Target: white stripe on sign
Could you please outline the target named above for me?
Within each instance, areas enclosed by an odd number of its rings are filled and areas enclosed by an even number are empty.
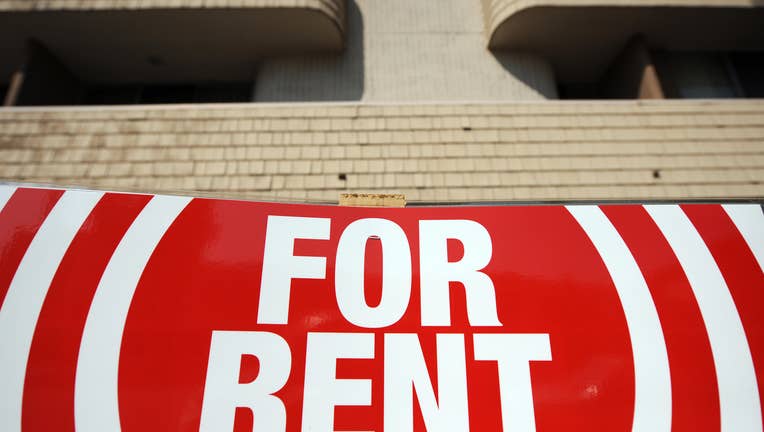
[[[718,384],[721,420],[721,430],[732,432],[762,431],[762,420],[757,380],[752,359],[745,332],[733,299],[722,275],[714,259],[701,236],[681,208],[676,205],[647,205],[646,209],[659,228],[673,250],[689,281],[706,327],[714,360]]]
[[[760,205],[752,204],[754,205],[738,204],[734,205],[731,204],[722,206],[743,237],[758,263],[763,272],[764,270],[764,214]]]
[[[98,192],[67,191],[60,198],[42,224],[31,242],[17,268],[6,295],[0,314],[0,431],[19,431],[21,426],[22,397],[27,363],[32,341],[38,318],[50,285],[59,266],[74,237],[104,193]]]
[[[15,191],[17,187],[2,185],[0,185],[0,211],[2,211],[9,200]]]
[[[121,343],[128,312],[136,288],[144,269],[155,249],[169,227],[191,200],[191,198],[167,196],[154,196],[133,222],[115,250],[101,278],[89,310],[80,346],[75,383],[75,425],[78,432],[101,431],[120,431],[120,422],[118,400],[118,371]]]
[[[595,206],[566,206],[568,210],[587,234],[601,257],[613,281],[625,314],[633,351],[635,380],[635,406],[632,430],[636,432],[649,431],[670,431],[672,418],[672,399],[670,371],[667,350],[661,325],[654,302],[646,282],[633,256],[619,233],[599,207]]]

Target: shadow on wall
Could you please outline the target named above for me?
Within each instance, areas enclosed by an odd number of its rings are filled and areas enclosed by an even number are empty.
[[[253,100],[257,102],[341,101],[357,101],[363,97],[365,87],[364,64],[364,27],[363,18],[355,0],[347,0],[347,26],[345,38],[346,44],[344,52],[325,56],[307,56],[264,59],[257,73]]]
[[[555,83],[554,71],[550,64],[536,55],[525,54],[516,52],[495,51],[490,52],[500,65],[512,76],[542,96],[547,99],[558,99],[558,92]]]

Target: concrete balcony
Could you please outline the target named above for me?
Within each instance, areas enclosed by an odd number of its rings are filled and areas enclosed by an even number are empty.
[[[343,26],[344,0],[0,0],[0,11],[42,11],[65,10],[115,10],[156,9],[202,9],[225,8],[260,9],[266,8],[309,9],[322,12],[330,19],[336,22],[339,26]]]
[[[268,56],[341,51],[344,46],[346,0],[0,0],[0,82],[15,72],[25,62],[27,40],[32,38],[41,44],[75,76],[85,82],[112,84],[132,82],[234,81],[239,80],[254,80],[255,63]]]
[[[551,62],[559,79],[567,81],[585,81],[602,74],[612,60],[635,34],[643,35],[652,48],[664,50],[746,51],[764,49],[764,1],[760,0],[482,0],[489,48],[493,50],[528,51],[543,55]]]

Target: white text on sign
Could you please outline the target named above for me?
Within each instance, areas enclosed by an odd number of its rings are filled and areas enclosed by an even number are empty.
[[[283,401],[274,395],[286,384],[293,366],[291,349],[285,339],[275,333],[258,331],[215,331],[212,336],[202,411],[201,431],[232,430],[237,406],[253,410],[258,430],[283,431],[286,426],[286,411]],[[412,285],[412,264],[410,244],[403,229],[393,221],[377,218],[355,220],[344,229],[338,241],[335,265],[335,294],[340,312],[346,320],[357,327],[373,329],[391,326],[400,320],[408,308]],[[434,392],[418,336],[413,333],[385,333],[384,338],[384,425],[386,430],[413,431],[415,392],[427,430],[469,431],[467,371],[464,334],[437,334],[436,341],[438,395]],[[450,282],[460,282],[464,288],[469,324],[478,327],[496,327],[502,325],[498,318],[495,288],[490,277],[482,271],[492,259],[491,235],[481,224],[468,220],[420,220],[419,225],[421,326],[447,326],[451,325]],[[337,379],[337,359],[375,359],[375,333],[348,333],[310,332],[307,336],[302,424],[302,430],[334,431],[334,406],[371,406],[371,379]],[[326,218],[268,216],[257,320],[259,324],[288,325],[292,279],[324,279],[326,275],[326,257],[294,255],[294,240],[330,240],[331,219]],[[515,334],[480,333],[472,335],[474,361],[497,361],[503,430],[535,430],[535,423],[529,361],[551,361],[551,348],[548,334]],[[381,301],[375,307],[368,306],[364,293],[364,260],[366,244],[371,237],[380,240],[383,260]],[[239,382],[242,355],[256,356],[260,364],[258,376],[248,384]],[[463,257],[454,263],[448,260],[447,242],[451,238],[463,244]]]

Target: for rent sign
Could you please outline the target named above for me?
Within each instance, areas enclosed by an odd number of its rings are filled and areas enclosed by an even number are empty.
[[[409,431],[621,430],[650,431],[762,431],[761,385],[764,381],[764,214],[758,205],[615,205],[448,207],[393,209],[314,206],[0,186],[0,430],[120,430]]]

